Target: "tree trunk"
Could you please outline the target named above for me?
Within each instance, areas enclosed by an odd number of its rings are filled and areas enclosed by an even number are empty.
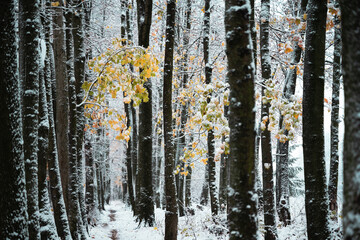
[[[277,141],[277,168],[276,177],[277,181],[276,192],[277,199],[276,199],[279,217],[279,220],[284,223],[285,226],[291,223],[290,209],[289,200],[289,159],[289,141],[283,142]],[[287,73],[285,82],[284,93],[285,99],[290,100],[291,96],[295,94],[296,83],[297,73],[297,67],[293,68],[294,69],[289,69]],[[295,41],[293,54],[292,61],[292,66],[296,66],[299,62],[301,58],[302,48],[299,46],[298,41]],[[307,0],[301,0],[301,7],[298,18],[299,16],[302,22],[304,18],[303,16],[306,10]],[[283,116],[280,116],[280,125],[282,129],[284,129],[283,122]],[[289,131],[285,129],[283,133],[287,136]],[[304,31],[299,32],[302,38],[304,34]]]
[[[228,61],[228,72],[227,76],[230,84],[230,114],[229,118],[230,136],[230,150],[229,165],[230,173],[228,199],[228,225],[230,234],[229,239],[257,239],[257,214],[255,192],[255,168],[254,164],[255,160],[255,130],[255,114],[253,110],[255,105],[254,94],[254,70],[252,66],[253,60],[253,55],[251,46],[250,15],[251,10],[247,6],[248,1],[240,0],[228,0],[225,4],[225,29],[227,36],[226,41],[227,45],[226,50]]]
[[[262,169],[263,177],[263,188],[264,210],[265,238],[265,240],[273,240],[277,239],[277,235],[275,209],[274,187],[271,142],[271,133],[268,129],[270,118],[269,114],[270,102],[264,103],[262,100],[261,116],[263,121],[267,118],[265,125],[266,128],[262,131],[261,136]],[[269,31],[270,9],[270,0],[261,0],[261,11],[260,16],[261,20],[260,25],[260,45],[261,65],[261,69],[263,86],[266,86],[271,79],[271,67],[269,47]],[[262,86],[262,95],[265,99],[268,91]]]
[[[359,222],[360,216],[360,207],[359,203],[360,195],[359,189],[360,189],[359,175],[360,171],[360,146],[359,121],[360,103],[359,98],[360,84],[359,80],[360,72],[360,47],[358,43],[360,36],[360,27],[358,21],[360,14],[360,8],[358,2],[346,0],[340,0],[341,11],[342,33],[343,52],[342,50],[343,78],[345,93],[345,127],[344,152],[344,239],[348,240],[360,238],[360,226]]]
[[[20,71],[21,75],[20,77],[23,90],[22,96],[23,108],[23,131],[24,149],[25,169],[27,196],[27,202],[29,221],[28,226],[30,239],[40,239],[39,211],[38,180],[38,158],[37,154],[38,142],[38,124],[39,102],[39,80],[40,58],[38,44],[40,29],[40,5],[38,0],[29,1],[19,0],[19,6],[21,16],[20,21],[25,21],[19,24],[23,26],[22,30],[25,32],[20,35],[23,37],[22,43],[27,47],[22,48],[23,65],[24,71]]]
[[[10,0],[0,1],[0,63],[0,88],[0,119],[2,126],[0,129],[0,180],[0,239],[28,239],[28,222],[26,210],[27,206],[26,197],[25,174],[25,165],[23,151],[23,135],[21,113],[19,78],[17,71],[17,55],[15,11],[15,1]]]
[[[68,207],[68,201],[69,169],[69,139],[68,135],[69,129],[68,110],[69,106],[68,93],[68,83],[66,65],[66,56],[65,37],[64,28],[63,9],[60,5],[59,7],[52,7],[55,9],[53,34],[54,40],[54,55],[55,63],[56,85],[56,111],[55,115],[56,139],[61,179],[62,187],[64,195],[65,206]]]
[[[329,182],[328,186],[329,196],[329,208],[331,212],[331,218],[337,222],[338,218],[338,205],[337,201],[338,195],[339,161],[339,121],[340,123],[339,114],[339,98],[340,84],[341,72],[340,68],[341,64],[341,37],[340,20],[340,16],[336,15],[334,18],[334,45],[333,68],[332,97],[331,125],[331,148],[330,169]],[[339,7],[338,1],[335,0],[335,7]]]
[[[214,156],[215,158],[215,147],[214,130],[209,128],[207,137],[208,155],[208,177],[209,175],[208,181],[210,196],[210,202],[212,215],[218,215],[218,204],[215,174],[216,174],[216,166]],[[212,73],[212,69],[210,59],[209,47],[210,39],[210,0],[205,0],[204,15],[204,36],[203,43],[204,49],[205,71],[205,82],[207,85],[211,84]],[[211,92],[207,97],[207,103],[209,104],[211,101]]]
[[[166,33],[164,67],[163,103],[164,134],[165,148],[164,146],[165,158],[165,189],[166,201],[165,224],[165,240],[177,240],[178,215],[177,213],[176,190],[174,176],[174,150],[172,122],[172,86],[173,64],[175,22],[176,8],[176,4],[175,0],[167,0],[166,21]]]
[[[303,142],[304,164],[305,188],[305,205],[307,221],[307,231],[309,239],[329,239],[327,194],[326,183],[324,151],[323,105],[324,99],[324,75],[325,53],[325,30],[327,11],[327,0],[310,0],[308,4],[307,19],[306,42],[304,66],[303,87]]]
[[[140,223],[144,222],[144,225],[153,226],[155,218],[154,215],[153,189],[152,182],[152,121],[149,119],[153,119],[152,112],[152,95],[151,82],[150,79],[143,84],[148,93],[149,101],[141,103],[139,109],[139,137],[138,154],[139,159],[138,164],[138,179],[140,188],[139,196],[137,196],[137,220]],[[139,45],[145,48],[149,47],[149,37],[151,25],[152,13],[152,0],[137,0],[138,20]]]

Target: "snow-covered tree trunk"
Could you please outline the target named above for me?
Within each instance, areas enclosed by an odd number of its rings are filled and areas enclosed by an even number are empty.
[[[76,102],[78,104],[83,100],[84,94],[82,87],[85,79],[85,56],[84,33],[84,2],[79,0],[74,0],[74,9],[75,13],[72,17],[73,26],[74,52],[74,72],[75,80]],[[81,106],[76,108],[76,118],[77,122],[76,129],[76,142],[77,164],[77,176],[79,183],[79,193],[78,195],[82,220],[85,228],[87,229],[87,221],[85,201],[85,193],[84,188],[82,185],[84,173],[83,144],[84,146],[84,126],[85,122],[84,115],[84,110],[83,106]]]
[[[150,78],[144,85],[148,93],[149,101],[141,103],[139,107],[139,126],[138,159],[139,157],[138,166],[138,178],[140,189],[139,195],[136,200],[137,204],[137,216],[139,222],[144,222],[145,225],[153,226],[154,222],[154,204],[153,197],[152,174],[152,118],[153,120],[152,111],[152,86]],[[137,0],[138,24],[138,34],[139,45],[145,48],[149,47],[149,42],[152,14],[152,0]]]
[[[19,80],[17,69],[17,49],[16,38],[15,1],[10,0],[0,2],[0,66],[0,120],[2,124],[0,131],[0,210],[0,239],[28,239],[28,228],[25,176],[25,165],[23,151],[22,125],[21,112]]]
[[[25,31],[21,35],[24,48],[22,48],[23,66],[24,70],[21,73],[20,77],[23,90],[22,94],[23,112],[23,129],[24,151],[26,178],[27,199],[29,222],[28,221],[29,233],[29,239],[40,239],[39,223],[38,172],[38,155],[37,157],[38,139],[39,89],[39,80],[40,58],[39,48],[40,26],[40,2],[37,0],[29,1],[19,0],[19,6],[21,16],[20,21],[22,26],[21,31]]]
[[[69,107],[68,112],[62,113],[68,116],[69,124],[69,130],[68,135],[69,143],[69,178],[68,207],[67,205],[70,229],[73,240],[82,239],[86,239],[85,230],[83,227],[82,218],[80,210],[79,197],[79,187],[78,168],[77,139],[77,116],[76,109],[77,111],[76,103],[77,97],[75,84],[76,84],[74,65],[74,49],[73,26],[73,3],[71,0],[66,2],[65,20],[66,26],[66,53],[67,63],[66,61],[67,69],[68,88],[69,100]],[[78,71],[82,71],[79,68]]]
[[[360,146],[360,120],[359,116],[360,110],[360,102],[359,98],[360,84],[359,78],[360,74],[360,45],[357,43],[360,38],[360,24],[359,26],[360,9],[358,1],[340,0],[341,14],[343,51],[342,52],[343,78],[345,93],[345,128],[344,151],[344,208],[343,212],[344,220],[344,239],[348,240],[360,238],[360,206],[359,202],[360,196]]]
[[[165,145],[164,149],[165,155],[165,188],[166,202],[165,225],[165,240],[176,240],[177,236],[178,218],[176,196],[176,190],[174,176],[174,160],[175,154],[173,137],[172,116],[172,90],[173,68],[174,40],[174,35],[176,8],[176,4],[175,0],[167,0],[166,21],[166,30],[165,53],[164,63],[163,106],[164,132],[164,141]]]
[[[307,231],[309,239],[329,239],[328,218],[328,201],[325,170],[323,113],[324,103],[324,89],[325,41],[325,36],[327,9],[327,0],[310,0],[308,4],[307,13],[307,21],[305,54],[303,84],[303,143],[304,165],[305,189],[305,204],[307,223]]]
[[[215,148],[214,129],[209,129],[207,138],[208,154],[208,183],[209,187],[210,199],[211,211],[213,215],[218,215],[218,201],[217,196],[216,179],[215,177],[216,173],[215,152]],[[210,0],[205,0],[204,15],[204,36],[203,43],[204,49],[205,71],[205,82],[207,85],[211,84],[212,72],[212,64],[210,61],[210,54],[209,49],[210,39],[209,34],[210,36]],[[208,94],[207,101],[208,105],[212,104],[211,103],[211,93]]]
[[[257,222],[256,195],[254,187],[255,183],[255,168],[254,164],[255,160],[255,114],[253,110],[255,105],[254,94],[254,74],[250,24],[251,7],[249,1],[245,0],[228,0],[225,4],[226,11],[225,14],[226,50],[228,61],[228,72],[227,76],[230,86],[230,114],[229,118],[230,136],[230,145],[229,168],[230,170],[228,196],[228,225],[230,234],[229,239],[242,239],[253,240],[257,239]]]
[[[51,156],[49,152],[49,121],[47,100],[45,80],[45,74],[48,79],[51,74],[50,67],[50,57],[48,53],[43,61],[45,66],[41,66],[39,78],[39,124],[38,147],[39,145],[38,154],[38,181],[39,209],[40,239],[48,239],[55,240],[59,238],[56,232],[56,228],[54,220],[54,216],[50,210],[51,207],[49,197],[47,175],[47,168],[49,157]],[[45,12],[43,12],[43,16],[47,16]],[[45,22],[43,25],[48,27]],[[50,36],[47,34],[46,39]],[[44,18],[42,18],[42,22],[44,22]],[[44,31],[47,33],[50,31]],[[42,49],[43,52],[46,49]]]
[[[274,191],[273,169],[271,143],[271,133],[268,127],[270,120],[269,110],[270,108],[270,102],[265,102],[262,99],[261,118],[262,122],[265,122],[265,127],[261,134],[261,144],[262,162],[263,184],[264,212],[265,236],[265,240],[273,240],[277,239],[276,217]],[[263,85],[262,90],[263,99],[267,98],[266,94],[267,90],[265,86],[271,81],[271,67],[269,47],[269,32],[270,10],[270,0],[261,0],[260,27],[260,47],[261,65],[262,81]]]
[[[330,171],[328,187],[329,195],[329,208],[331,212],[331,218],[336,221],[338,220],[338,190],[339,168],[339,121],[340,123],[339,114],[339,99],[341,71],[340,69],[341,63],[341,36],[340,15],[335,15],[334,20],[334,44],[333,67],[333,72],[332,93],[331,128],[331,146]],[[338,8],[339,6],[338,1],[334,0],[335,4],[333,5]]]

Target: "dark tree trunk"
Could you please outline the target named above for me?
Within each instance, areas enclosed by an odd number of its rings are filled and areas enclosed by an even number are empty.
[[[85,79],[85,57],[84,34],[84,2],[78,0],[74,0],[74,9],[77,14],[73,14],[73,20],[72,18],[73,26],[74,50],[74,71],[75,83],[76,99],[76,103],[80,103],[83,99],[84,95],[82,85]],[[76,142],[77,164],[77,176],[79,184],[79,191],[78,196],[79,202],[82,221],[86,229],[88,228],[87,223],[86,209],[85,202],[85,193],[84,188],[82,185],[84,172],[83,171],[83,166],[84,161],[82,155],[83,151],[84,137],[84,110],[83,106],[76,107]]]
[[[257,214],[255,192],[255,168],[254,164],[255,160],[255,114],[253,110],[255,105],[254,94],[254,70],[252,66],[253,60],[253,55],[250,41],[251,37],[250,24],[250,10],[246,5],[248,1],[236,0],[228,0],[225,4],[226,11],[225,16],[225,28],[227,36],[226,41],[227,45],[226,50],[228,61],[228,72],[227,76],[230,86],[230,114],[229,118],[230,136],[230,149],[229,166],[230,172],[229,181],[228,204],[228,225],[230,234],[229,239],[257,239]]]
[[[359,98],[360,84],[359,80],[360,72],[360,45],[357,43],[360,38],[360,27],[359,23],[360,9],[358,1],[340,0],[341,11],[342,33],[343,52],[342,50],[343,78],[345,93],[345,128],[344,151],[344,235],[344,239],[348,240],[360,238],[360,226],[359,222],[360,216],[360,203],[359,205],[360,193],[359,191],[360,187],[359,177],[360,167],[360,136],[359,132],[360,128],[359,114],[360,110],[360,102]]]
[[[22,126],[19,81],[17,70],[17,54],[15,12],[15,1],[8,0],[0,2],[0,63],[0,120],[2,124],[0,131],[0,210],[0,239],[28,239],[28,222],[26,210],[27,205],[26,198],[25,173],[25,165],[23,151]]]
[[[26,47],[22,48],[23,66],[24,70],[19,72],[21,73],[20,77],[23,90],[22,96],[23,110],[23,131],[24,149],[25,169],[27,196],[27,205],[29,220],[28,226],[30,239],[40,239],[39,211],[38,184],[38,158],[37,154],[38,142],[38,124],[39,102],[39,80],[40,58],[38,44],[38,40],[40,36],[40,4],[38,0],[29,1],[19,0],[19,6],[21,16],[20,21],[25,21],[19,24],[23,26],[21,36],[23,37],[22,42]]]
[[[48,113],[49,117],[49,160],[48,164],[49,173],[52,204],[54,211],[54,215],[57,232],[61,239],[71,239],[68,221],[65,204],[60,173],[58,157],[58,153],[56,145],[55,123],[54,114],[54,99],[53,95],[54,89],[53,85],[55,81],[55,62],[53,50],[50,41],[46,41],[46,45],[47,53],[50,59],[50,68],[51,74],[50,76],[46,75],[45,81],[47,92]],[[49,13],[45,19],[50,29],[50,33],[46,33],[50,36],[52,28],[51,23],[52,19]],[[50,1],[47,1],[47,5],[50,9]]]
[[[151,119],[153,119],[152,114],[152,94],[151,83],[150,79],[144,84],[144,86],[148,92],[149,100],[150,101],[141,103],[139,110],[139,134],[138,159],[139,157],[138,166],[138,178],[140,189],[137,198],[137,219],[140,223],[142,222],[146,225],[153,226],[154,222],[154,206],[153,197],[152,174],[152,123]],[[152,14],[152,0],[137,0],[138,20],[139,45],[145,48],[149,47],[149,42]]]
[[[270,102],[264,103],[262,100],[261,116],[263,122],[266,117],[268,119],[265,124],[266,129],[261,132],[261,141],[263,184],[264,212],[265,236],[265,240],[273,240],[277,239],[277,232],[276,225],[274,189],[273,170],[273,166],[271,144],[271,133],[268,129],[270,118],[269,114]],[[269,47],[269,31],[270,9],[270,0],[261,0],[261,11],[260,16],[261,20],[260,27],[260,47],[262,82],[265,87],[271,79],[271,67]],[[266,99],[267,90],[264,86],[262,89],[262,94]]]
[[[85,145],[84,147],[85,153],[86,185],[86,194],[85,192],[86,200],[87,218],[88,224],[93,225],[95,224],[95,210],[96,206],[95,197],[95,172],[94,165],[93,150],[91,142],[91,138],[90,134],[85,134]]]
[[[340,123],[339,114],[339,96],[340,84],[341,72],[340,68],[341,64],[341,35],[340,20],[340,16],[336,15],[334,18],[334,45],[333,68],[332,97],[331,125],[331,148],[330,171],[328,188],[329,194],[329,208],[331,212],[331,218],[336,221],[338,220],[338,205],[337,200],[338,196],[339,162],[339,121]],[[335,0],[335,7],[339,7],[338,1]]]
[[[307,19],[306,42],[304,66],[303,87],[303,143],[304,165],[305,187],[305,205],[307,221],[307,231],[309,239],[329,239],[327,194],[325,169],[324,148],[323,108],[324,96],[324,75],[325,53],[325,30],[327,11],[327,0],[310,0],[308,4]]]
[[[176,190],[174,178],[174,149],[172,119],[172,86],[173,64],[175,22],[176,8],[176,4],[175,0],[167,0],[166,23],[166,40],[165,47],[164,70],[163,100],[164,137],[165,145],[164,149],[165,155],[165,188],[166,202],[165,225],[165,240],[177,240],[177,230],[178,220],[176,196]]]
[[[38,181],[39,209],[40,239],[49,239],[53,240],[58,239],[55,226],[54,217],[50,210],[51,207],[49,197],[47,175],[47,171],[48,161],[50,156],[49,149],[49,123],[48,108],[46,91],[45,78],[51,78],[50,61],[50,57],[47,51],[44,61],[44,68],[40,69],[39,80],[39,115],[38,154]],[[46,34],[45,41],[49,41],[49,28],[44,32],[48,34]],[[42,18],[43,26],[50,27],[44,22],[44,18]],[[45,15],[46,16],[45,12],[42,13]]]
[[[77,116],[76,109],[77,111],[76,102],[77,99],[75,82],[74,57],[74,43],[72,27],[73,29],[73,8],[72,6],[73,2],[71,0],[66,2],[66,10],[65,14],[66,26],[66,39],[67,73],[68,83],[69,105],[68,113],[63,113],[64,115],[68,115],[69,125],[68,140],[69,138],[69,172],[68,207],[67,205],[70,229],[73,240],[76,240],[81,238],[86,238],[84,231],[80,209],[79,198],[79,186],[78,171],[77,144]],[[74,29],[75,32],[78,29]],[[79,72],[82,69],[78,69]]]
[[[68,135],[69,129],[68,110],[69,106],[68,91],[68,83],[66,65],[66,56],[65,37],[64,28],[63,9],[60,5],[59,7],[52,7],[55,9],[53,34],[54,40],[54,55],[55,63],[56,85],[56,96],[54,96],[56,100],[55,125],[56,123],[56,139],[61,179],[62,187],[64,195],[65,206],[68,207],[68,201],[69,169],[69,139]]]

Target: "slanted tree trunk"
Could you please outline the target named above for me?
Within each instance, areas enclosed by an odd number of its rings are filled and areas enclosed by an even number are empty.
[[[153,226],[155,217],[154,216],[153,185],[152,187],[152,123],[151,119],[153,118],[152,113],[152,95],[151,82],[150,79],[144,84],[144,86],[148,92],[149,101],[141,103],[139,107],[139,136],[138,155],[139,159],[138,164],[138,178],[140,190],[137,199],[137,220],[140,223],[144,222],[145,225]],[[149,40],[152,16],[152,0],[137,0],[138,20],[139,45],[145,48],[149,47]]]
[[[38,44],[38,40],[40,36],[40,4],[38,0],[29,1],[19,0],[19,7],[21,16],[19,25],[24,26],[20,29],[25,32],[21,33],[22,38],[23,36],[22,42],[26,47],[22,48],[23,71],[20,71],[20,77],[23,90],[22,94],[23,110],[23,131],[24,149],[25,169],[27,196],[27,202],[29,221],[28,225],[29,231],[29,238],[35,240],[40,238],[39,211],[38,184],[38,159],[37,155],[38,141],[39,86],[39,80],[40,58]]]
[[[172,87],[173,65],[174,41],[175,24],[176,6],[175,0],[167,0],[166,21],[166,33],[164,67],[163,103],[164,134],[165,148],[164,146],[165,158],[165,188],[166,202],[165,225],[165,240],[177,240],[178,215],[177,213],[176,190],[174,176],[174,159],[175,155],[173,138],[172,115]]]
[[[360,72],[360,47],[358,43],[360,36],[360,26],[358,21],[360,14],[360,7],[357,1],[341,0],[340,2],[341,12],[342,34],[343,51],[342,52],[343,78],[345,93],[345,128],[344,151],[344,238],[345,240],[356,239],[360,239],[360,226],[359,222],[360,216],[360,207],[359,203],[360,195],[359,191],[360,187],[359,177],[360,171],[360,137],[359,130],[360,120],[359,116],[360,108],[360,102],[359,98],[360,84],[359,80]]]
[[[324,148],[323,108],[324,106],[324,76],[325,54],[325,36],[327,9],[327,0],[310,0],[308,4],[304,68],[303,85],[303,143],[304,165],[305,187],[305,205],[307,221],[307,231],[309,239],[329,239],[327,194],[325,169]]]
[[[330,171],[328,187],[329,195],[329,208],[331,212],[331,218],[336,221],[338,220],[338,201],[337,203],[338,194],[339,165],[339,121],[340,123],[339,114],[339,99],[341,71],[340,72],[341,56],[341,36],[340,19],[340,15],[335,15],[334,20],[334,45],[333,68],[332,97],[331,125],[331,146]],[[338,8],[339,6],[338,1],[334,0],[335,4],[333,5]]]
[[[269,117],[270,102],[266,102],[262,101],[261,116],[263,122],[267,118],[264,129],[261,134],[261,144],[262,162],[263,184],[264,212],[265,236],[265,240],[273,240],[277,239],[276,217],[274,191],[273,168],[272,160],[271,139],[271,133],[268,129],[269,121],[270,121]],[[269,31],[270,9],[270,0],[261,0],[260,27],[260,48],[261,64],[262,82],[265,87],[271,80],[271,67],[269,47]],[[262,94],[265,99],[267,96],[267,89],[262,86]]]
[[[228,215],[229,239],[242,239],[253,240],[257,239],[257,214],[255,192],[255,168],[254,164],[255,160],[255,114],[253,110],[255,105],[254,94],[254,82],[253,55],[251,47],[250,15],[252,10],[247,7],[248,1],[242,0],[229,0],[225,2],[225,29],[227,37],[226,40],[227,45],[226,50],[228,61],[228,72],[227,76],[230,84],[230,114],[229,118],[230,136],[230,143],[229,170],[230,168],[228,199]]]
[[[21,114],[20,93],[17,60],[16,27],[15,8],[16,10],[15,1],[9,0],[0,2],[0,66],[0,120],[2,124],[0,131],[0,210],[0,239],[28,239],[28,222],[26,210],[27,208],[25,178],[25,165],[23,151],[23,135]]]

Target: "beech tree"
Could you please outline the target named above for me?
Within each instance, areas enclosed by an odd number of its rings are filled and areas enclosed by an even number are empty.
[[[310,0],[308,4],[304,67],[303,86],[303,143],[304,165],[305,187],[305,204],[307,223],[307,231],[309,239],[329,239],[328,218],[328,208],[327,201],[328,199],[326,186],[324,150],[324,131],[323,122],[324,92],[324,76],[325,54],[325,38],[327,7],[327,1],[316,1]]]
[[[226,52],[228,60],[228,72],[227,76],[230,86],[230,114],[229,118],[230,136],[230,151],[229,164],[230,171],[228,197],[228,224],[230,235],[230,239],[257,239],[257,215],[255,185],[255,168],[254,164],[255,160],[255,114],[253,110],[255,104],[254,95],[254,81],[253,56],[251,44],[250,18],[251,10],[248,1],[238,0],[230,0],[225,3],[226,10],[225,15],[226,45]]]

